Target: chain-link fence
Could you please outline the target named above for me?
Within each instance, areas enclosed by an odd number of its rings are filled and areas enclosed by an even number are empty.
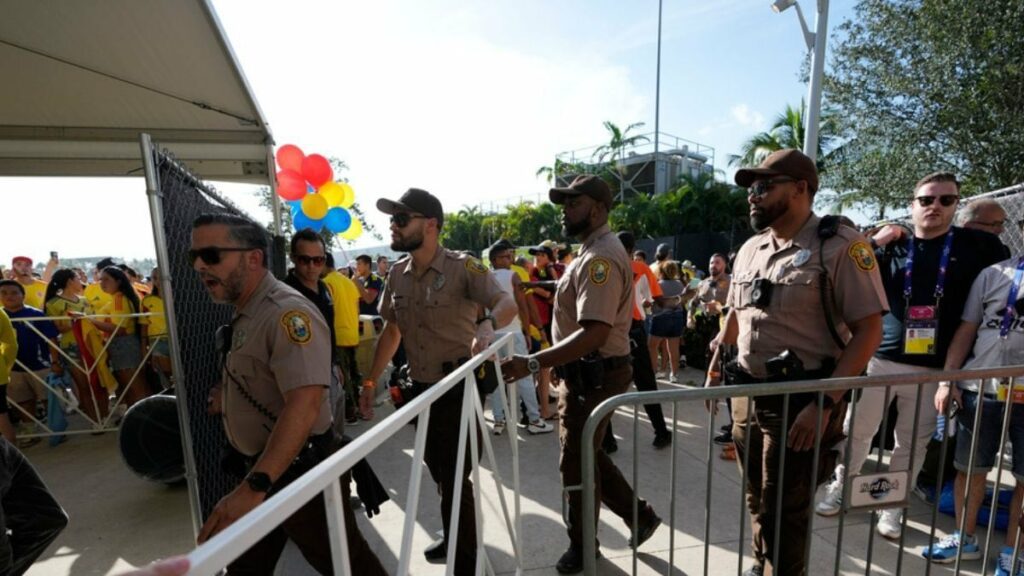
[[[1013,186],[972,197],[963,201],[964,208],[973,203],[987,199],[997,202],[1003,209],[1006,214],[1004,230],[1000,236],[1001,241],[1009,248],[1012,255],[1019,255],[1024,254],[1024,206],[1024,182]]]
[[[215,343],[215,334],[218,327],[230,323],[232,316],[231,306],[213,303],[186,256],[190,243],[192,222],[200,215],[206,213],[228,213],[247,217],[243,212],[219,195],[166,152],[153,146],[149,153],[153,154],[158,190],[157,196],[162,217],[156,219],[161,228],[167,253],[167,262],[161,261],[163,276],[170,282],[170,293],[166,303],[170,329],[175,329],[177,349],[171,351],[179,358],[181,371],[176,373],[177,387],[186,393],[178,395],[185,398],[190,450],[195,466],[196,496],[201,517],[206,519],[219,499],[236,486],[237,482],[222,471],[220,463],[226,440],[219,418],[207,415],[207,399],[211,389],[221,380],[221,364]],[[270,255],[272,261],[283,256],[279,253]],[[268,246],[275,251],[268,234]]]

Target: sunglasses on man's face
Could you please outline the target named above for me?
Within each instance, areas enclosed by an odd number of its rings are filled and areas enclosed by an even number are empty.
[[[324,264],[326,259],[324,256],[316,256],[296,255],[292,254],[291,258],[296,264],[307,265],[313,264],[319,266]]]
[[[406,212],[400,212],[390,216],[390,223],[395,225],[400,228],[404,228],[410,223],[412,219],[425,218],[425,216]]]
[[[755,182],[748,190],[748,196],[757,197],[763,197],[774,187],[779,184],[791,182],[795,182],[795,179],[788,177],[781,177],[767,180],[760,180]]]
[[[242,252],[256,249],[251,247],[206,247],[197,249],[189,249],[188,254],[189,262],[194,265],[197,259],[200,258],[208,265],[217,265],[222,261],[222,252]]]
[[[949,207],[957,203],[959,196],[952,194],[947,195],[931,196],[918,196],[913,199],[921,206],[926,207],[931,206],[935,201],[937,199],[943,207]]]

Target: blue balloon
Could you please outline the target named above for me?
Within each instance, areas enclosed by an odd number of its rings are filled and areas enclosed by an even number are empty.
[[[293,215],[293,228],[297,231],[309,228],[317,232],[321,230],[324,224],[324,220],[314,220],[310,218],[300,211]]]
[[[307,193],[314,193],[316,192],[316,188],[311,185],[312,184],[307,183]]]
[[[336,234],[344,232],[350,228],[352,219],[350,214],[346,209],[339,207],[335,207],[330,209],[324,218],[323,223],[331,232]]]
[[[288,201],[285,202],[290,208],[293,212],[297,209],[301,209],[301,198],[300,200]]]

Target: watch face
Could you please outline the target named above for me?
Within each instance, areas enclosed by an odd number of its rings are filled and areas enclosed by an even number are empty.
[[[532,373],[537,373],[540,369],[540,362],[536,359],[532,358],[528,360],[527,369]]]
[[[253,490],[261,492],[269,492],[272,486],[272,483],[269,476],[265,473],[257,472],[253,472],[246,477],[246,481]]]

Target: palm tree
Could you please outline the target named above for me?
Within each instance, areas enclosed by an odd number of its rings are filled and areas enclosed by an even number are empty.
[[[609,143],[599,146],[591,156],[599,162],[603,162],[610,156],[612,161],[616,161],[620,160],[626,148],[634,146],[638,143],[643,142],[650,142],[648,137],[641,135],[626,136],[634,129],[644,127],[644,122],[634,123],[629,125],[622,131],[617,125],[609,121],[602,123],[611,136]]]
[[[778,115],[768,131],[756,134],[741,145],[741,155],[729,155],[729,165],[734,167],[757,166],[772,152],[788,148],[802,149],[805,135],[805,125],[803,112],[804,106],[802,101],[800,107],[795,108],[789,105]],[[817,163],[819,172],[824,171],[826,157],[833,152],[833,145],[837,129],[833,114],[827,109],[822,112],[819,128]]]

